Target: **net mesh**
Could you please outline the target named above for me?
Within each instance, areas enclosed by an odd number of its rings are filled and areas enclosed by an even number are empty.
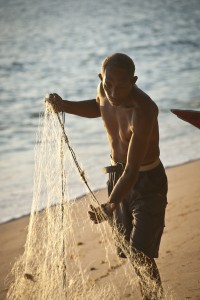
[[[153,297],[152,291],[156,290],[156,282],[150,279],[145,266],[141,267],[140,259],[137,255],[133,257],[122,235],[117,232],[114,226],[110,226],[107,221],[95,226],[88,220],[86,207],[95,202],[100,203],[91,191],[83,172],[79,165],[74,152],[69,143],[63,121],[58,114],[53,113],[51,106],[46,103],[44,114],[40,116],[35,154],[35,169],[32,206],[26,243],[23,255],[17,260],[12,270],[10,287],[6,299],[35,299],[39,300],[52,299],[67,299],[71,300],[82,299],[121,299],[135,295],[136,299],[141,298],[136,291],[137,280],[133,270],[140,273],[152,298],[158,299],[159,292]],[[97,237],[100,249],[98,253],[101,264],[107,264],[107,273],[99,273],[96,277],[91,271],[96,269],[91,264],[97,261],[94,248],[94,257],[88,257],[92,250],[83,252],[79,240],[89,228],[92,238]],[[69,200],[69,190],[70,178],[77,170],[85,184],[91,195],[82,201],[74,200]],[[120,245],[128,259],[128,263],[119,259],[116,254],[115,245]],[[171,299],[168,293],[165,299]]]

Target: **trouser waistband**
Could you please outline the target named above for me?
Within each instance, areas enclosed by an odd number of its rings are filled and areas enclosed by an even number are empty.
[[[151,163],[151,164],[140,166],[139,172],[140,171],[141,172],[145,171],[149,171],[155,168],[160,165],[161,162],[159,157],[158,159]]]
[[[125,163],[115,162],[111,157],[111,166],[104,167],[103,170],[102,168],[103,173],[120,172],[124,172],[123,171],[125,167]],[[161,162],[159,158],[157,160],[150,164],[141,166],[139,170],[139,172],[149,171],[157,167]]]

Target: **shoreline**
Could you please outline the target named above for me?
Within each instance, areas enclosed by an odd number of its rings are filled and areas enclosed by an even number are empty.
[[[200,158],[198,158],[196,159],[190,160],[185,162],[176,164],[171,166],[166,166],[165,169],[166,171],[174,168],[186,165],[192,163],[200,161]],[[11,217],[11,218],[5,221],[1,222],[0,221],[0,225],[10,223],[8,222],[13,222],[17,220],[22,218],[29,217],[31,213],[31,211],[28,213],[26,213],[20,216],[15,217]],[[70,201],[78,201],[83,198],[86,197],[90,193],[88,192],[89,193],[84,193],[80,195],[78,195],[73,199],[68,200]],[[106,185],[105,187],[102,187],[94,189],[93,192],[96,193],[105,189],[107,189]],[[44,209],[40,210],[43,211],[43,210]]]
[[[200,173],[200,160],[196,160],[191,162],[179,165],[175,167],[166,168],[169,185],[168,202],[166,214],[166,225],[161,243],[159,257],[156,261],[161,274],[163,285],[169,296],[167,299],[175,299],[179,300],[186,299],[200,299],[200,270],[199,268],[200,256],[199,250],[200,246],[200,187],[199,183]],[[101,251],[100,242],[100,238],[96,230],[96,226],[89,223],[87,214],[88,206],[87,198],[88,194],[76,199],[79,201],[74,201],[74,219],[81,215],[80,221],[84,224],[84,233],[77,232],[76,238],[81,260],[85,266],[91,280],[98,285],[105,284],[108,280],[116,286],[127,286],[122,275],[123,265],[119,265],[116,258],[112,256],[111,268],[109,268]],[[17,258],[23,253],[25,244],[30,214],[17,219],[0,224],[0,242],[1,246],[0,253],[0,300],[4,300],[7,290],[7,278],[13,265]],[[129,286],[121,297],[123,299],[130,297],[137,299],[141,299],[136,285],[134,292],[130,293]],[[100,199],[106,202],[107,193],[107,189],[100,189],[94,194]]]

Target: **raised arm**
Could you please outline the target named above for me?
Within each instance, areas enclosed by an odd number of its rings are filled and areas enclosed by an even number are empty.
[[[63,100],[58,94],[54,93],[53,94],[49,94],[48,97],[45,98],[47,102],[49,102],[53,107],[55,112],[63,112],[83,117],[88,118],[96,118],[101,116],[101,115],[98,102],[94,99],[88,100],[79,101],[75,101]]]

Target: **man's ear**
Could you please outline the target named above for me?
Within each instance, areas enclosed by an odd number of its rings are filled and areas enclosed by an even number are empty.
[[[103,79],[102,74],[100,73],[99,72],[98,76],[102,82]]]
[[[133,86],[135,84],[138,78],[139,77],[135,76],[132,78],[132,80]]]

